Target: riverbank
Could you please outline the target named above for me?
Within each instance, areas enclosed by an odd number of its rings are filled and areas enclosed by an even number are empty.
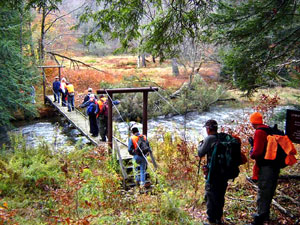
[[[204,134],[203,125],[206,120],[212,118],[218,120],[220,127],[234,128],[241,138],[244,152],[247,156],[250,150],[247,138],[251,131],[242,130],[248,122],[247,114],[251,112],[252,108],[229,108],[217,106],[212,108],[211,112],[197,113],[190,113],[185,116],[179,115],[172,117],[162,117],[154,119],[148,121],[149,135],[153,152],[160,169],[154,173],[151,163],[148,168],[153,184],[153,191],[147,194],[141,194],[138,189],[133,189],[128,192],[122,191],[121,184],[122,177],[118,171],[118,164],[106,150],[85,145],[74,145],[74,150],[68,151],[54,151],[53,139],[57,134],[55,123],[51,125],[51,129],[43,124],[36,126],[28,125],[30,129],[45,130],[41,132],[50,136],[50,146],[40,139],[36,147],[28,145],[24,139],[15,139],[10,147],[2,148],[0,152],[1,156],[0,163],[1,180],[0,185],[0,213],[4,216],[0,218],[7,223],[31,224],[55,224],[59,223],[84,224],[202,224],[206,219],[204,196],[204,185],[205,181],[201,173],[197,175],[198,163],[195,157],[197,144]],[[251,216],[255,211],[255,189],[247,179],[252,173],[253,161],[249,160],[247,164],[241,166],[240,176],[233,182],[229,182],[224,212],[224,220],[230,224],[244,224],[251,221]],[[299,207],[295,201],[288,201],[284,198],[276,197],[275,200],[295,217],[291,218],[275,207],[271,209],[271,220],[268,224],[294,224],[299,214]],[[282,195],[286,196],[290,199],[297,199],[299,180],[279,180],[278,189]],[[281,172],[286,175],[294,175],[300,172],[299,163],[291,167],[286,168]],[[117,131],[126,137],[128,127],[128,123],[115,123]],[[274,111],[277,116],[283,106]],[[284,121],[284,116],[278,118]]]
[[[105,149],[89,147],[77,148],[68,154],[60,151],[54,154],[42,144],[33,149],[20,140],[10,147],[13,151],[1,149],[0,154],[0,180],[0,223],[32,225],[45,224],[92,224],[96,225],[129,224],[203,224],[206,220],[206,210],[204,198],[204,185],[205,181],[201,172],[197,174],[198,162],[194,156],[196,146],[188,145],[178,137],[172,138],[166,133],[163,139],[151,143],[159,168],[154,174],[151,163],[147,169],[151,175],[153,186],[152,192],[146,193],[140,193],[138,189],[132,189],[126,193],[121,187],[121,177],[118,171],[116,163]],[[256,194],[255,188],[245,177],[251,176],[253,161],[241,166],[241,174],[234,182],[230,181],[227,190],[224,211],[224,219],[227,224],[242,225],[251,221],[251,214],[255,212],[256,204],[255,198]],[[285,214],[276,207],[272,205],[269,225],[285,224],[290,225],[295,224],[300,212],[297,202],[300,181],[291,179],[280,180],[275,199],[278,204],[289,211],[293,218]],[[282,173],[288,175],[299,174],[300,168],[299,163],[291,167],[285,168]]]

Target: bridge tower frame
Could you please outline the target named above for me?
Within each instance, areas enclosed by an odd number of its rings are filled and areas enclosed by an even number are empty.
[[[147,130],[148,122],[147,124],[148,114],[147,112],[148,108],[148,92],[151,92],[158,91],[158,87],[142,87],[138,88],[126,88],[106,89],[101,89],[97,90],[97,94],[106,94],[109,96],[108,99],[108,126],[108,132],[107,130],[108,136],[108,144],[111,150],[113,146],[113,140],[112,142],[113,134],[113,130],[112,111],[112,104],[113,94],[116,93],[131,93],[142,92],[143,94],[143,116],[142,120],[143,128],[143,134],[147,136]]]

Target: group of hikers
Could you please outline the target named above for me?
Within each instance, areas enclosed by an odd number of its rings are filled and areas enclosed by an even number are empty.
[[[100,95],[98,100],[96,95],[91,92],[93,92],[92,88],[88,88],[88,94],[85,96],[80,108],[86,108],[86,112],[89,118],[90,132],[93,137],[97,137],[100,132],[101,141],[105,142],[107,139],[107,133],[108,111],[108,99],[104,95]],[[64,107],[68,106],[68,111],[70,112],[75,110],[74,101],[74,86],[63,77],[59,82],[59,77],[55,77],[55,80],[52,85],[54,97],[54,102],[60,103],[60,95],[61,97],[62,106]],[[115,105],[119,104],[120,102],[116,100],[111,102]]]
[[[295,164],[297,161],[295,157],[296,150],[293,144],[288,137],[275,127],[269,127],[263,123],[263,117],[261,113],[256,112],[250,115],[250,123],[255,130],[254,137],[249,138],[249,143],[251,146],[250,157],[256,161],[253,170],[252,181],[257,183],[258,187],[257,200],[257,212],[252,215],[253,219],[251,225],[262,225],[270,219],[270,207],[277,185],[280,169],[286,166]],[[233,179],[238,176],[239,172],[238,166],[246,162],[247,159],[240,150],[241,142],[238,137],[224,133],[218,133],[218,123],[214,120],[208,120],[204,125],[208,136],[198,145],[198,155],[200,160],[206,156],[206,165],[203,167],[206,179],[205,190],[205,197],[208,219],[208,224],[223,224],[222,215],[223,217],[223,209],[225,202],[225,195],[229,179]],[[145,135],[141,135],[136,127],[131,129],[132,134],[128,144],[128,151],[133,156],[136,163],[140,165],[140,174],[136,175],[136,182],[145,187],[145,176],[147,165],[147,152],[152,151]],[[144,144],[145,140],[147,144]]]
[[[251,146],[250,156],[255,162],[253,169],[252,181],[257,183],[258,187],[257,200],[257,212],[251,216],[253,217],[252,225],[262,225],[270,219],[270,207],[277,185],[280,169],[288,165],[292,165],[296,163],[296,150],[293,144],[287,136],[275,126],[271,127],[264,124],[262,114],[258,112],[254,112],[249,119],[252,126],[255,130],[254,137],[248,139]],[[202,167],[206,177],[205,191],[205,197],[208,219],[208,224],[223,224],[222,218],[225,201],[225,195],[228,183],[228,180],[236,178],[239,174],[239,166],[248,160],[241,152],[241,142],[239,138],[233,135],[218,132],[218,125],[217,121],[210,119],[204,125],[206,130],[207,136],[198,146],[199,166],[202,158],[206,156],[206,165]],[[82,108],[87,108],[87,113],[89,117],[90,127],[90,132],[94,137],[98,136],[99,130],[102,141],[106,141],[107,129],[107,99],[104,95],[100,95],[98,100],[96,95],[92,93],[92,88],[88,88],[88,93],[80,106]],[[128,146],[128,150],[129,154],[133,155],[133,159],[139,166],[139,170],[136,166],[136,173],[135,178],[137,185],[143,188],[147,186],[146,182],[147,156],[152,151],[146,136],[139,133],[138,128],[134,127],[131,129],[132,135],[129,139]],[[68,111],[74,110],[74,88],[72,84],[68,82],[63,78],[60,83],[58,76],[53,83],[54,101],[60,103],[60,95],[62,95],[62,106],[66,106],[66,98],[68,102]],[[113,101],[114,105],[119,104],[119,101]]]
[[[64,78],[61,79],[61,81],[59,81],[59,76],[55,77],[55,80],[52,87],[54,96],[54,102],[56,102],[60,103],[60,95],[63,108],[64,107],[68,107],[68,111],[70,112],[75,110],[74,99],[74,97],[75,93],[73,84],[72,84]]]

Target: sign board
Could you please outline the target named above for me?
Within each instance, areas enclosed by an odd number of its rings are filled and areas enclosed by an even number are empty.
[[[292,142],[296,143],[300,143],[300,111],[298,110],[289,110],[288,108],[286,115],[286,134],[290,139]]]

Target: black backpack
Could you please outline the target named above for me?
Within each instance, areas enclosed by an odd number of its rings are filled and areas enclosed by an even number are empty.
[[[150,147],[149,143],[147,139],[145,141],[144,135],[139,135],[139,138],[137,144],[137,148],[135,149],[135,153],[138,155],[142,156],[144,155],[146,156],[150,151]],[[142,150],[142,154],[141,152]]]
[[[285,159],[287,155],[280,145],[278,143],[277,147],[277,151],[276,158],[273,160],[264,160],[276,165],[277,165],[281,168],[283,168],[287,166],[285,162]],[[283,131],[278,129],[277,124],[276,124],[272,127],[265,127],[267,128],[262,127],[258,128],[258,130],[262,130],[266,132],[269,135],[279,135],[283,136],[285,135]]]
[[[208,166],[209,171],[208,172],[207,181],[205,181],[209,183],[215,181],[221,178],[230,179],[234,179],[238,176],[240,171],[239,166],[243,163],[241,155],[241,145],[240,141],[236,138],[228,134],[224,133],[217,133],[217,141],[214,146],[210,160]]]

